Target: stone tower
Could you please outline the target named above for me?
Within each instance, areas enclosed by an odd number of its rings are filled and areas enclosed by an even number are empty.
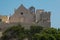
[[[33,22],[37,21],[36,20],[35,9],[35,7],[31,6],[29,9],[30,12],[33,16],[33,20],[34,18]]]
[[[50,12],[46,12],[43,10],[37,10],[36,13],[36,23],[41,26],[46,27],[50,27],[51,24],[50,21],[51,23],[50,18],[51,13]]]
[[[35,14],[35,9],[32,5],[29,9],[32,14]]]

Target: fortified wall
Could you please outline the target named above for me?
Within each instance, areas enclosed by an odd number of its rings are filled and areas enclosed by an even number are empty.
[[[42,9],[35,9],[35,7],[33,7],[33,6],[28,9],[26,8],[22,5],[20,5],[17,9],[16,8],[13,14],[14,15],[8,16],[0,16],[0,30],[4,30],[8,28],[8,27],[12,27],[11,26],[20,24],[24,26],[25,29],[29,29],[30,27],[30,25],[36,25],[44,27],[48,28],[46,27],[51,27],[51,21],[50,20],[51,12],[47,12]]]

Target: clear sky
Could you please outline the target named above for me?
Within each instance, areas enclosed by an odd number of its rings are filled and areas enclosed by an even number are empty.
[[[14,13],[14,9],[17,9],[22,3],[26,8],[30,8],[28,7],[33,6],[37,9],[44,9],[46,11],[51,11],[51,27],[60,28],[60,0],[0,0],[0,15],[9,15]]]

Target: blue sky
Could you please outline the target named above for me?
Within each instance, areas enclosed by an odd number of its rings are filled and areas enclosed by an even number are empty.
[[[28,7],[33,6],[37,9],[44,9],[46,11],[51,11],[51,27],[60,28],[60,0],[0,0],[0,15],[9,15],[14,13],[14,9],[17,9],[22,3],[26,8],[30,8]]]

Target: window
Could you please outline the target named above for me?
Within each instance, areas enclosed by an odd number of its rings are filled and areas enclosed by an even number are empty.
[[[21,15],[23,15],[23,12],[21,12]]]

